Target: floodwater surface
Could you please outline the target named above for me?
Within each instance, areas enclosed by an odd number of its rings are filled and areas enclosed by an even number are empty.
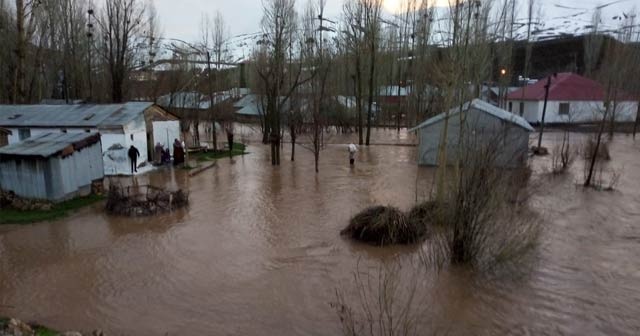
[[[415,166],[416,147],[385,145],[360,147],[355,167],[349,167],[345,144],[329,144],[321,154],[319,175],[313,172],[313,155],[302,147],[296,148],[296,162],[289,161],[290,145],[285,145],[281,167],[270,166],[268,147],[251,143],[248,155],[219,160],[216,166],[190,178],[184,169],[164,169],[119,182],[186,188],[190,193],[190,208],[151,218],[127,218],[105,215],[100,203],[59,221],[6,228],[0,231],[0,314],[38,322],[57,329],[89,331],[98,328],[111,335],[337,335],[341,329],[332,306],[337,288],[349,292],[356,266],[372,268],[397,256],[414,256],[419,247],[376,248],[352,242],[338,235],[353,214],[373,204],[390,204],[406,210],[430,193],[434,170]],[[430,279],[425,322],[434,329],[421,329],[420,334],[442,331],[449,334],[504,334],[637,335],[640,331],[640,144],[621,134],[612,141],[610,167],[620,175],[615,191],[585,190],[576,184],[582,181],[582,160],[577,160],[570,174],[556,177],[544,172],[550,165],[550,157],[533,159],[536,195],[531,199],[531,206],[545,223],[537,260],[528,276],[514,281],[476,281],[466,272],[445,270]],[[405,134],[382,141],[407,143],[411,136]],[[558,134],[550,133],[545,142],[551,147]]]

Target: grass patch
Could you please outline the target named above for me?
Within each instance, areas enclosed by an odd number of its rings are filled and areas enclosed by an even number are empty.
[[[24,211],[13,209],[3,209],[0,213],[0,224],[25,224],[57,219],[65,217],[73,211],[95,203],[104,199],[104,196],[100,195],[88,195],[90,196],[76,198],[66,201],[60,203],[54,204],[51,210],[44,211],[42,210]]]
[[[35,335],[38,336],[58,336],[59,334],[58,332],[43,326],[36,326],[35,328],[34,326]]]
[[[235,156],[247,154],[245,145],[241,143],[233,143],[231,155],[228,150],[219,150],[215,151],[199,152],[191,154],[191,158],[199,162],[210,161],[221,158],[225,158],[230,156]]]
[[[33,329],[34,333],[35,331],[35,336],[58,336],[60,333],[57,331],[48,328],[44,326],[34,324],[29,326]],[[5,329],[9,323],[10,319],[5,317],[0,317],[0,331]]]

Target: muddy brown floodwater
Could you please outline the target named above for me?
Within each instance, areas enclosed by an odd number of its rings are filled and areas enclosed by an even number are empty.
[[[285,146],[281,167],[270,167],[267,147],[252,143],[249,155],[219,160],[217,166],[190,179],[183,170],[159,170],[138,178],[137,183],[189,188],[191,197],[190,208],[157,217],[136,219],[107,216],[99,204],[56,222],[4,228],[0,235],[0,314],[39,322],[57,329],[104,330],[110,335],[338,335],[341,329],[330,305],[336,288],[348,289],[357,263],[373,266],[392,257],[416,254],[416,248],[372,248],[341,238],[338,233],[354,213],[371,204],[390,204],[406,209],[428,193],[434,170],[415,166],[415,147],[382,145],[360,148],[355,167],[350,169],[345,145],[330,145],[321,153],[320,174],[314,174],[311,153],[299,147],[295,163],[288,160],[290,146]],[[443,271],[430,287],[433,292],[426,303],[433,308],[433,329],[461,335],[504,334],[636,335],[640,333],[640,142],[619,134],[611,145],[612,167],[622,171],[616,192],[599,192],[575,186],[582,178],[582,161],[577,161],[571,174],[561,177],[540,176],[550,164],[550,158],[536,158],[533,162],[539,187],[530,205],[542,216],[545,228],[532,273],[516,281],[473,281],[466,272]],[[405,134],[398,138],[390,131],[385,142],[412,142]],[[548,146],[560,135],[551,133],[545,141]],[[333,142],[349,141],[338,136]]]

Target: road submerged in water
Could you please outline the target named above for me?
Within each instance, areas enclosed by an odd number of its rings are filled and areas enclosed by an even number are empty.
[[[60,330],[103,330],[109,335],[338,335],[341,329],[332,306],[336,289],[352,292],[354,269],[376,270],[378,263],[415,255],[418,247],[377,248],[346,240],[338,234],[356,212],[373,204],[390,204],[405,210],[426,197],[433,184],[433,169],[415,166],[415,147],[386,145],[360,148],[354,169],[349,167],[346,145],[351,139],[335,137],[321,154],[320,173],[314,174],[312,153],[298,146],[295,162],[289,162],[290,148],[286,144],[280,168],[270,166],[268,147],[251,143],[248,155],[219,160],[217,166],[191,178],[184,170],[161,169],[136,178],[136,183],[189,189],[190,208],[150,218],[130,218],[107,216],[99,205],[86,208],[68,218],[54,222],[3,228],[0,232],[0,314],[38,322]],[[544,228],[537,260],[529,276],[513,281],[477,281],[467,272],[444,270],[436,277],[429,277],[426,314],[419,333],[444,332],[451,334],[502,334],[637,335],[640,326],[640,143],[625,135],[617,135],[610,147],[613,168],[621,173],[615,192],[586,190],[576,184],[583,180],[582,160],[577,160],[570,174],[552,177],[543,172],[550,167],[550,157],[532,159],[537,188],[530,206],[543,218]],[[412,137],[390,131],[385,142],[408,143]],[[561,134],[547,133],[545,142],[549,148]]]

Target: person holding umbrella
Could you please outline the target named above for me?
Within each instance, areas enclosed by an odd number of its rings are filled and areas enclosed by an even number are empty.
[[[349,159],[350,165],[353,166],[355,162],[355,155],[357,151],[357,146],[354,144],[352,143],[348,145]]]

